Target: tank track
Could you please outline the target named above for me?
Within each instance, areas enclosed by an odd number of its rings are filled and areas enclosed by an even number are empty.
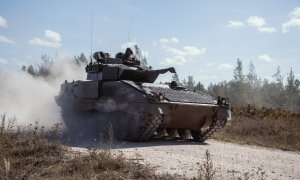
[[[134,140],[137,141],[146,141],[150,139],[154,134],[159,127],[163,120],[163,117],[155,116],[154,114],[150,113],[145,113],[146,118],[148,119],[144,126],[141,129]],[[214,118],[214,120],[211,125],[207,129],[202,132],[198,140],[196,141],[203,142],[213,135],[213,134],[221,129],[226,125],[227,121],[226,119],[224,120],[219,120],[216,118]]]
[[[147,118],[148,119],[144,126],[141,129],[136,138],[137,141],[145,141],[150,139],[156,131],[159,126],[162,122],[163,120],[163,116],[152,114],[154,113],[146,113],[145,111],[145,118]]]
[[[223,128],[226,125],[227,121],[226,119],[219,120],[216,118],[215,117],[212,123],[209,127],[210,128],[208,128],[201,133],[199,140],[200,142],[204,142],[206,140],[216,132]]]

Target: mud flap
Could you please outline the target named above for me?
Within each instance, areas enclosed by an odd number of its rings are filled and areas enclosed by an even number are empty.
[[[218,107],[217,114],[217,120],[220,121],[225,121],[225,124],[226,122],[231,120],[231,112],[229,108],[225,108],[221,107],[219,109]]]

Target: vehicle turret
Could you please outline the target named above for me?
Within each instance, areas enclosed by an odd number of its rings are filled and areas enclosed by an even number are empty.
[[[92,55],[97,62],[90,62],[86,67],[87,76],[87,80],[95,80],[110,81],[129,80],[139,82],[143,82],[152,83],[158,78],[159,74],[163,74],[167,72],[176,73],[175,69],[173,67],[162,69],[157,70],[153,70],[148,67],[142,67],[139,60],[133,59],[130,60],[126,59],[122,59],[117,57],[115,58],[111,58],[108,53],[101,52],[97,52]]]

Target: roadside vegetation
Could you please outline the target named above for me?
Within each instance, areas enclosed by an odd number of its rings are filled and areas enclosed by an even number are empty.
[[[213,162],[211,158],[211,154],[210,154],[209,150],[206,150],[203,163],[201,164],[200,165],[198,171],[198,177],[197,175],[196,179],[203,180],[211,180],[215,179],[217,170],[216,169],[214,166]]]
[[[87,153],[74,152],[69,149],[60,143],[60,127],[58,124],[54,125],[51,129],[46,131],[43,127],[38,127],[38,123],[34,124],[22,129],[15,126],[15,119],[9,119],[4,116],[6,115],[1,115],[0,134],[0,179],[6,180],[17,179],[173,179],[177,179],[177,177],[169,175],[156,175],[150,167],[125,159],[122,154],[115,156],[112,152],[110,148],[106,148],[98,150],[92,150]]]
[[[279,108],[275,109],[267,108],[258,108],[249,105],[242,107],[232,109],[232,121],[227,124],[225,128],[215,134],[213,138],[220,140],[244,144],[257,145],[285,150],[300,151],[300,112],[293,112],[289,111]]]

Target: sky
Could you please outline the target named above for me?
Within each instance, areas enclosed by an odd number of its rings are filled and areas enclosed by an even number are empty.
[[[285,77],[292,68],[297,78],[300,78],[300,0],[258,0],[246,1],[228,0],[224,1],[210,0],[197,0],[181,1],[177,0],[151,1],[129,0],[29,0],[24,1],[8,0],[0,0],[0,69],[12,71],[20,71],[22,65],[37,65],[41,60],[41,55],[46,54],[53,58],[60,56],[72,57],[83,52],[88,56],[93,51],[105,51],[113,55],[136,43],[141,48],[149,64],[155,69],[170,67],[175,67],[180,79],[187,79],[187,75],[192,75],[197,83],[199,81],[206,86],[210,84],[232,79],[237,59],[242,60],[245,74],[248,72],[249,64],[252,61],[260,78],[272,80],[278,66]],[[159,81],[170,81],[171,74],[160,76]]]

